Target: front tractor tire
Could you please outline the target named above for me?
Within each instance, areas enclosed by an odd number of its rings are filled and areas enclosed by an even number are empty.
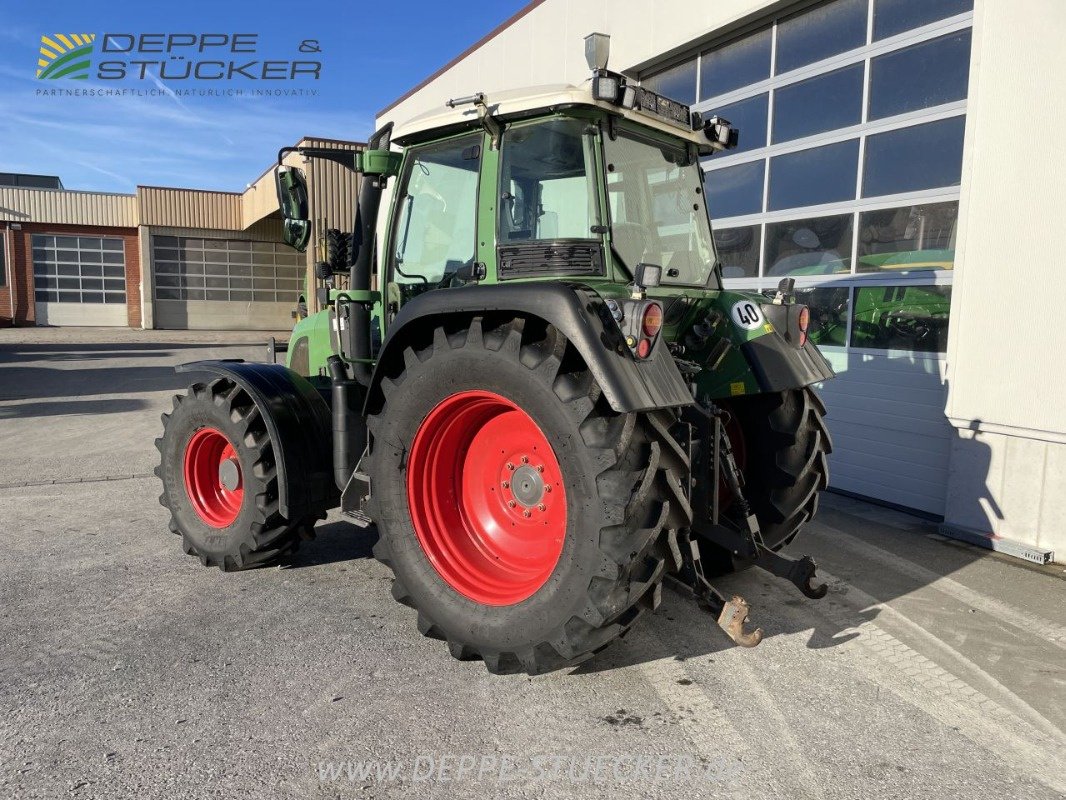
[[[164,435],[155,441],[161,457],[155,473],[164,483],[160,503],[171,512],[170,530],[181,537],[183,552],[198,558],[204,566],[216,566],[227,572],[265,565],[297,549],[301,538],[311,538],[315,518],[292,522],[281,517],[278,508],[278,490],[273,446],[260,412],[247,393],[226,377],[192,385],[186,394],[173,397],[173,412],[163,414]]]
[[[644,610],[657,606],[664,575],[682,567],[677,532],[691,524],[691,513],[681,484],[688,474],[687,456],[667,432],[675,419],[673,412],[617,413],[611,410],[590,372],[557,329],[534,321],[473,319],[460,329],[436,328],[422,345],[405,349],[403,364],[383,381],[384,406],[367,420],[374,438],[369,469],[373,483],[372,511],[380,536],[374,555],[394,571],[393,597],[416,610],[421,634],[446,641],[452,656],[462,660],[482,659],[490,672],[539,674],[583,661],[629,630]]]

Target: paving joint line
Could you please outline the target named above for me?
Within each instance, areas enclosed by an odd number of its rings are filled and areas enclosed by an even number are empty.
[[[111,482],[131,480],[155,477],[152,472],[93,477],[61,478],[46,480],[9,483],[0,483],[0,489],[21,488],[54,485],[66,485],[86,483]]]

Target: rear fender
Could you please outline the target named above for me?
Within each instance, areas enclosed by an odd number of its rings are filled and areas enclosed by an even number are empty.
[[[376,413],[383,405],[381,382],[390,369],[403,362],[403,351],[409,346],[421,347],[429,342],[433,328],[454,315],[470,317],[488,313],[538,318],[557,328],[578,351],[602,389],[605,398],[615,411],[627,412],[686,406],[695,401],[661,335],[657,340],[649,357],[642,361],[635,360],[624,343],[620,330],[610,315],[602,298],[591,289],[562,282],[550,281],[462,287],[430,291],[406,302],[390,326],[371,380],[364,413]]]
[[[178,366],[177,372],[205,372],[232,380],[251,397],[263,418],[274,449],[278,484],[279,510],[284,518],[294,521],[322,513],[338,505],[339,495],[332,473],[332,427],[331,410],[317,389],[302,376],[282,365],[245,362],[241,360],[196,361]]]
[[[699,398],[716,399],[732,396],[780,392],[804,387],[833,378],[836,373],[814,343],[808,340],[802,345],[790,333],[792,306],[773,306],[763,295],[723,291],[709,305],[718,315],[707,343],[707,352],[713,352],[717,345],[728,344],[718,362],[703,370],[696,378]]]

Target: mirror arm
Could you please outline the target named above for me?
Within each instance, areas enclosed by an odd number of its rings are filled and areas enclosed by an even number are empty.
[[[278,166],[282,165],[284,157],[288,154],[294,152],[298,153],[306,158],[318,158],[333,161],[353,171],[358,171],[357,164],[357,151],[324,148],[302,147],[282,147],[278,153]]]

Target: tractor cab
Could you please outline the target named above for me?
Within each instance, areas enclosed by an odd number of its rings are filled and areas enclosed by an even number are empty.
[[[401,300],[428,289],[459,285],[474,280],[490,283],[509,280],[574,278],[612,283],[631,283],[639,263],[661,266],[663,285],[718,288],[714,249],[695,147],[647,126],[615,118],[595,105],[572,104],[564,110],[528,117],[507,126],[494,149],[491,134],[480,129],[440,141],[409,145],[395,189],[395,213],[383,239],[384,282],[397,284]]]

